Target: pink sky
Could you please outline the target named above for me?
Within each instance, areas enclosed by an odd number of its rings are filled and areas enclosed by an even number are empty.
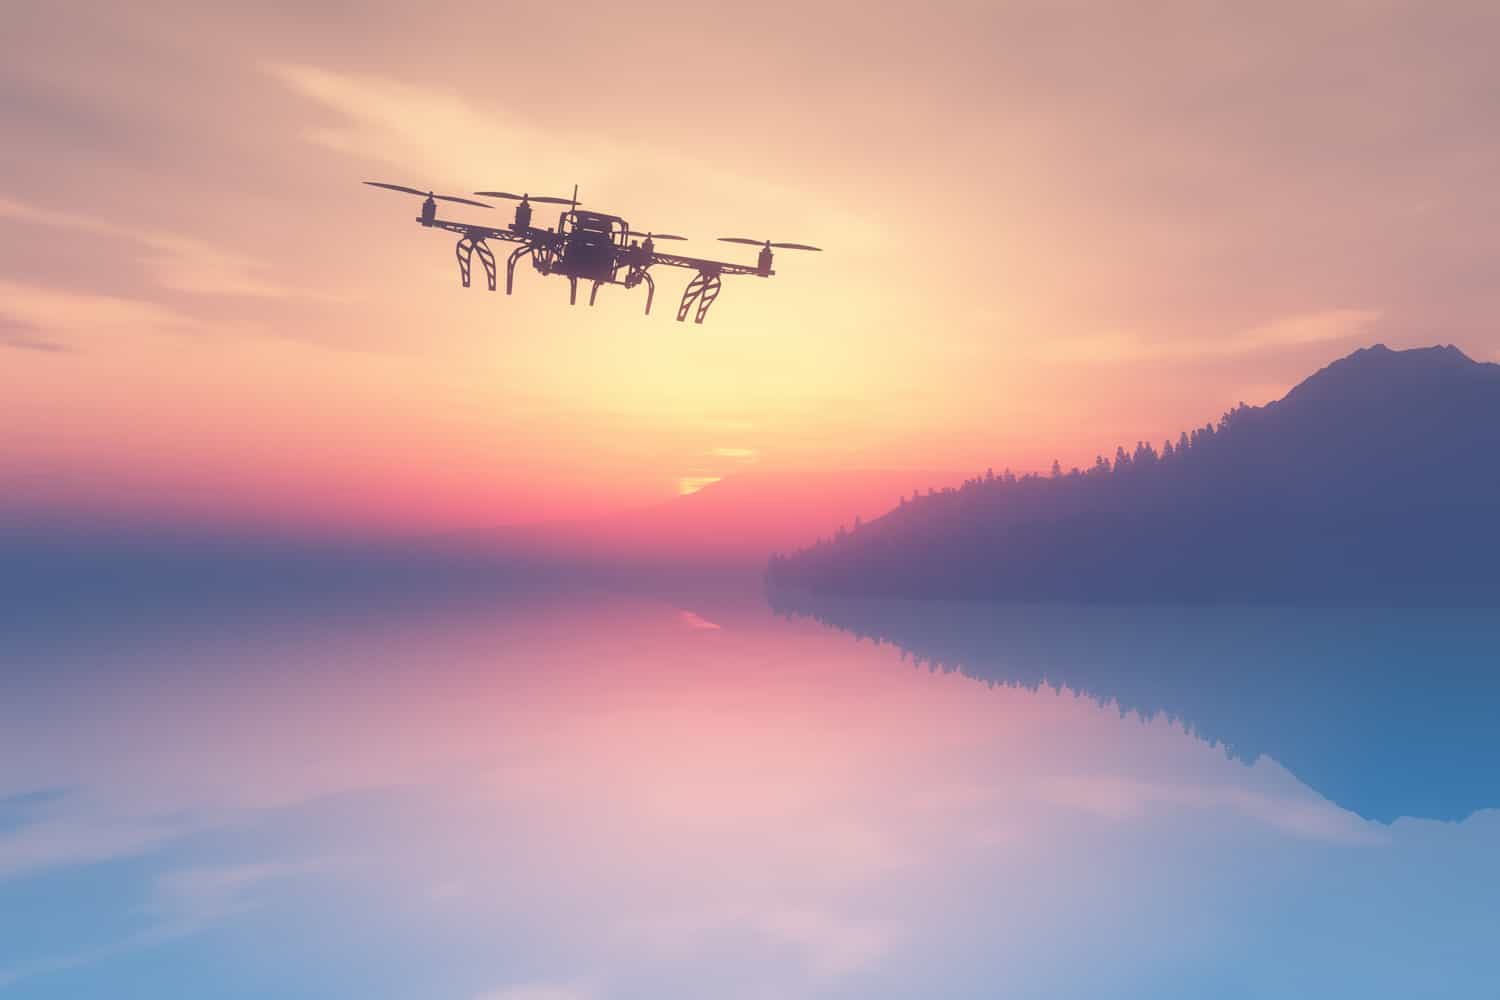
[[[1239,402],[1266,402],[1330,359],[1378,339],[1396,347],[1452,342],[1482,360],[1500,356],[1494,268],[1500,137],[1490,124],[1500,12],[1491,5],[1259,5],[1236,12],[1183,2],[1129,15],[1094,4],[940,4],[933,8],[762,4],[749,13],[672,3],[628,7],[372,4],[341,13],[183,5],[32,5],[9,15],[0,47],[0,415],[0,505],[230,524],[358,525],[400,531],[469,530],[651,505],[701,482],[749,473],[826,479],[845,470],[953,470],[1083,464],[1117,444],[1173,436]],[[449,239],[411,224],[417,204],[359,185],[367,177],[462,193],[492,187],[581,193],[586,205],[695,238],[687,252],[710,253],[719,234],[809,241],[824,255],[780,255],[776,279],[729,281],[706,326],[678,325],[670,316],[685,275],[662,276],[655,316],[641,317],[641,295],[606,288],[596,309],[566,307],[566,283],[521,273],[514,298],[458,287]]]

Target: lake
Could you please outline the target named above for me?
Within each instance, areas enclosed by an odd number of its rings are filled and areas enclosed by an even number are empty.
[[[23,997],[367,997],[511,1000],[857,997],[1469,997],[1493,995],[1500,976],[1499,621],[1494,612],[986,606],[814,600],[744,588],[644,595],[562,590],[338,601],[146,602],[130,611],[17,618],[0,637],[0,995]]]

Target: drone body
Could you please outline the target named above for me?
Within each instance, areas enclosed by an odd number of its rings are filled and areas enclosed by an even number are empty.
[[[506,259],[506,293],[513,293],[515,265],[526,256],[540,274],[568,277],[571,303],[576,304],[579,280],[591,282],[589,303],[594,305],[600,286],[614,283],[629,289],[644,283],[647,288],[645,311],[649,316],[656,286],[649,269],[658,265],[696,271],[684,291],[676,318],[683,322],[691,312],[700,325],[720,291],[723,275],[746,275],[769,277],[774,274],[772,248],[815,250],[820,248],[794,243],[778,243],[734,237],[722,241],[761,247],[755,266],[658,252],[656,240],[683,240],[681,236],[634,231],[622,217],[579,209],[576,186],[573,199],[494,191],[476,192],[480,196],[518,201],[514,221],[506,227],[491,227],[437,217],[438,199],[485,208],[491,205],[469,199],[426,192],[418,224],[455,233],[459,236],[455,251],[463,286],[470,286],[472,259],[477,253],[484,269],[489,290],[497,289],[498,265],[489,240],[515,245]],[[566,205],[555,229],[532,226],[533,202]],[[425,192],[405,186],[366,180],[368,185],[419,195]]]

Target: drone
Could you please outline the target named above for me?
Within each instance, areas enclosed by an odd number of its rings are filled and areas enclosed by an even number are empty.
[[[385,182],[365,181],[366,185],[424,197],[417,222],[424,227],[442,229],[459,235],[455,251],[463,287],[470,287],[472,258],[479,256],[490,292],[497,290],[498,264],[489,240],[515,245],[504,265],[506,293],[512,295],[516,265],[525,257],[540,274],[566,276],[570,286],[570,303],[576,305],[579,280],[592,282],[588,303],[592,306],[602,285],[618,284],[629,290],[644,283],[647,289],[645,314],[649,316],[656,286],[649,269],[657,265],[688,269],[696,272],[685,288],[678,310],[678,322],[693,313],[695,323],[701,324],[721,291],[721,278],[726,275],[772,276],[773,249],[818,251],[822,248],[799,243],[721,236],[723,242],[761,247],[755,266],[658,252],[656,242],[685,240],[684,236],[635,230],[620,216],[580,210],[576,184],[571,198],[492,191],[474,192],[479,197],[517,201],[513,222],[502,228],[438,218],[438,200],[487,209],[494,207],[484,202]],[[556,228],[532,225],[533,203],[564,205]]]

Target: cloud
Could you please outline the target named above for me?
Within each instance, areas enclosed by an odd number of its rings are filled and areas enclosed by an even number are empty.
[[[1270,795],[1245,788],[1186,784],[1107,776],[1080,776],[1053,778],[1042,785],[1038,793],[1044,800],[1116,819],[1138,818],[1153,806],[1183,806],[1195,808],[1231,810],[1284,833],[1304,838],[1341,843],[1383,843],[1389,838],[1358,817],[1323,800],[1302,800]]]
[[[118,819],[99,817],[58,815],[42,817],[0,837],[0,880],[45,869],[103,861],[141,854],[192,831],[193,827],[182,822]]]
[[[253,893],[266,883],[323,870],[328,866],[311,862],[261,862],[240,864],[192,867],[169,872],[157,878],[155,909],[165,917],[202,923],[217,921],[248,907]]]
[[[84,332],[187,331],[200,326],[198,321],[158,303],[143,300],[59,290],[0,279],[0,324],[14,328],[42,331],[73,333]]]
[[[820,982],[840,978],[874,965],[886,955],[901,933],[901,926],[893,920],[852,916],[815,905],[781,904],[770,902],[763,906],[734,906],[656,914],[631,920],[624,930],[631,947],[678,958],[691,954],[699,943],[727,931],[740,931],[776,944],[788,946],[800,957],[807,977]]]
[[[720,630],[721,626],[688,610],[680,609],[678,613],[680,622],[688,628],[698,630]]]
[[[0,319],[0,346],[46,353],[71,353],[73,349],[65,344],[35,336],[36,329],[26,324]]]
[[[160,924],[96,947],[47,956],[0,967],[0,990],[6,989],[21,981],[94,963],[136,950],[161,944],[195,933],[201,927],[190,925]]]
[[[161,287],[190,294],[282,298],[294,293],[261,277],[266,265],[254,258],[228,250],[217,244],[164,231],[133,229],[93,217],[46,209],[0,197],[0,218],[130,241],[143,250],[142,261]]]
[[[1363,335],[1382,317],[1380,310],[1361,308],[1338,308],[1288,315],[1261,325],[1223,335],[1176,339],[1151,338],[1129,330],[1112,330],[1079,336],[1041,339],[1039,351],[1044,360],[1072,363],[1109,363],[1203,359],[1236,357],[1268,350],[1347,340]]]
[[[601,995],[594,988],[573,984],[545,983],[529,983],[502,987],[479,995],[475,1000],[594,1000]]]
[[[480,185],[516,183],[492,178],[493,164],[514,161],[516,149],[527,150],[528,173],[534,176],[589,179],[592,191],[610,188],[616,180],[626,176],[635,202],[701,200],[704,204],[753,202],[766,206],[811,205],[815,214],[804,222],[783,218],[783,224],[811,225],[819,232],[837,232],[851,253],[875,253],[893,238],[888,226],[871,217],[834,207],[825,196],[810,200],[808,193],[749,173],[642,143],[617,141],[589,131],[562,133],[554,127],[540,128],[519,117],[479,109],[461,93],[437,87],[418,87],[382,76],[348,74],[308,65],[268,62],[260,69],[290,91],[341,115],[345,120],[334,126],[307,127],[302,136],[309,142],[354,157],[385,163],[402,173],[393,181],[456,186],[455,195]]]
[[[155,920],[149,926],[99,946],[35,959],[0,968],[0,990],[21,981],[91,964],[198,933],[251,906],[250,893],[264,882],[324,868],[317,863],[255,863],[249,864],[198,867],[167,872],[156,880],[155,897],[146,910]],[[575,1000],[570,996],[557,1000]],[[552,1000],[548,996],[536,1000]]]
[[[757,918],[758,929],[767,935],[794,945],[801,950],[813,975],[818,978],[837,978],[870,966],[887,953],[896,935],[895,925],[884,921],[854,920],[819,910],[803,908],[785,908],[771,911]]]

